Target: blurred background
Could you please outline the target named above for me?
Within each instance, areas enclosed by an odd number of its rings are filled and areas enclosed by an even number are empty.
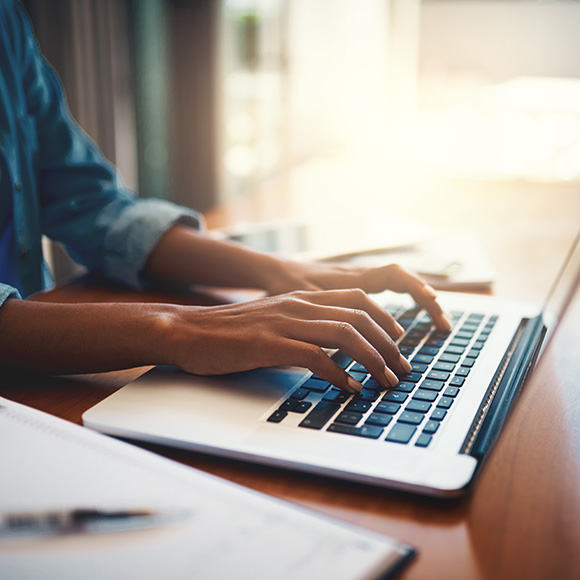
[[[127,184],[144,196],[164,197],[208,213],[208,225],[231,226],[224,233],[243,241],[260,239],[264,249],[281,249],[264,243],[280,223],[291,224],[294,238],[288,250],[323,256],[365,249],[406,248],[440,232],[453,233],[457,250],[468,247],[481,271],[469,273],[485,289],[498,280],[500,293],[539,296],[560,264],[559,257],[580,227],[580,1],[568,0],[200,0],[22,0],[32,18],[42,48],[63,79],[73,114],[121,171]],[[524,284],[517,263],[530,265],[530,254],[541,275]],[[431,274],[438,275],[455,262],[446,245],[445,259],[433,259]],[[255,225],[265,222],[262,237]]]

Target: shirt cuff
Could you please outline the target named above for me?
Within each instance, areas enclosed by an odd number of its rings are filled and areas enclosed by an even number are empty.
[[[142,289],[147,283],[149,279],[142,274],[147,260],[162,235],[172,226],[177,223],[183,223],[196,229],[203,229],[203,219],[200,214],[188,208],[165,201],[156,199],[141,199],[124,210],[109,230],[105,239],[105,276],[135,289]]]
[[[21,299],[21,295],[19,293],[17,289],[9,285],[0,283],[0,308],[8,298],[12,298]]]

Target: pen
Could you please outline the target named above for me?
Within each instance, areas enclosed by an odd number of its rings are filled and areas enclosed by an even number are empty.
[[[42,512],[19,512],[0,514],[0,536],[45,535],[111,532],[149,528],[178,519],[186,512],[158,512],[148,509],[114,510],[105,510],[89,508],[79,508],[70,510],[58,510]]]

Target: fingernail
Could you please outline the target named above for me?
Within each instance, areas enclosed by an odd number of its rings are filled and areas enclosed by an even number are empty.
[[[405,331],[403,327],[396,321],[395,322],[395,327],[399,334],[398,335],[398,336],[402,336],[403,335]]]
[[[348,375],[347,380],[348,385],[356,392],[359,392],[363,389],[362,384],[357,381],[352,376]]]
[[[398,384],[399,380],[398,378],[393,371],[392,371],[387,367],[385,367],[385,369],[384,373],[387,380],[390,385],[390,386],[394,386]]]
[[[400,357],[399,361],[402,367],[405,372],[411,372],[412,368],[408,360],[402,355],[400,355]]]

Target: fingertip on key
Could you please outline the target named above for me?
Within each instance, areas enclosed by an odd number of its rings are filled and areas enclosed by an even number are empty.
[[[384,373],[387,380],[390,386],[394,386],[398,384],[399,380],[395,373],[390,369],[386,366],[385,369]]]
[[[412,368],[411,365],[407,359],[402,355],[400,355],[400,357],[399,361],[401,366],[406,373],[411,372]]]
[[[347,382],[350,388],[355,392],[359,392],[361,391],[363,387],[361,383],[360,383],[355,379],[352,376],[348,375],[347,380]]]

